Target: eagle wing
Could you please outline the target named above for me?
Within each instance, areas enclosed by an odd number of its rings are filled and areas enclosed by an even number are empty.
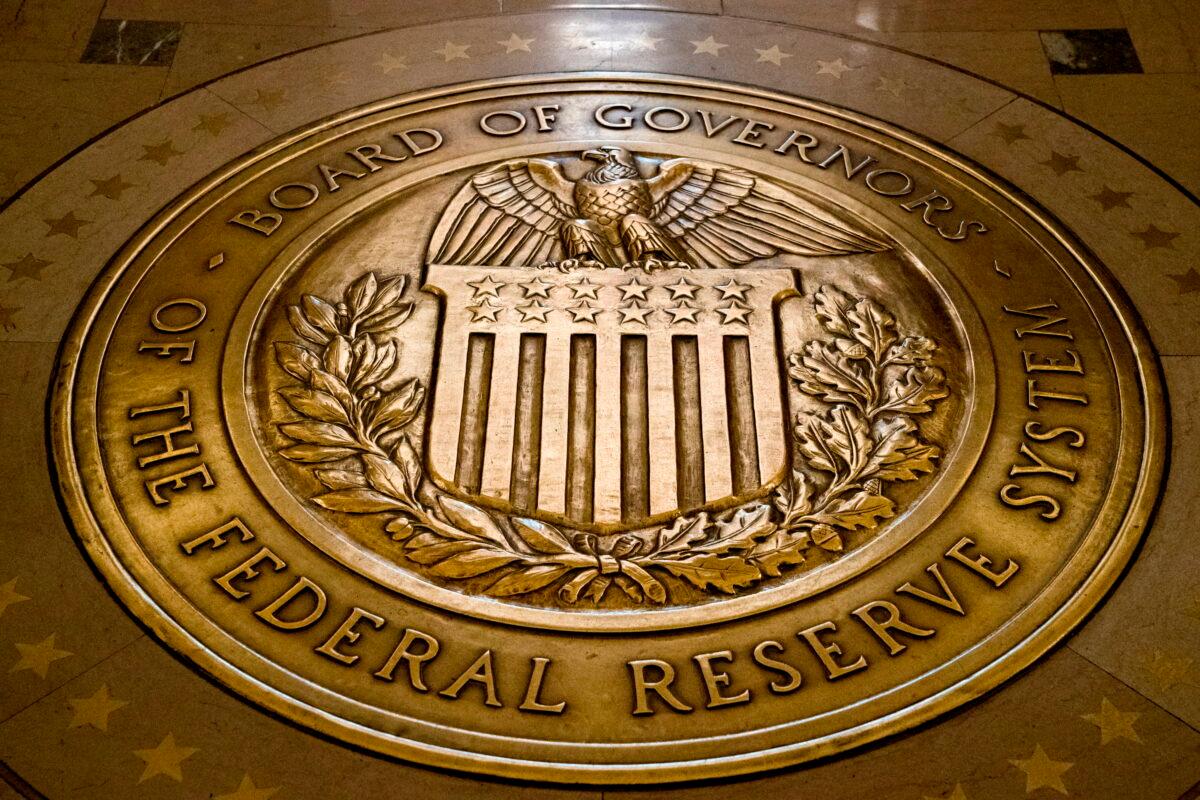
[[[785,188],[740,169],[689,159],[675,159],[662,162],[659,173],[647,181],[654,204],[655,221],[678,238],[700,263],[718,267],[735,266],[783,252],[808,256],[842,255],[886,250],[890,246],[864,231],[855,231],[812,202]]]
[[[432,263],[479,265],[533,264],[550,259],[561,247],[559,231],[563,221],[576,216],[573,195],[574,183],[564,176],[557,161],[530,158],[509,160],[476,173],[452,199],[433,234],[429,251]]]

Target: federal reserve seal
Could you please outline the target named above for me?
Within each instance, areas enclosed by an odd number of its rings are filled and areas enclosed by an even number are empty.
[[[1132,555],[1157,493],[1166,439],[1154,354],[1113,281],[1060,224],[981,168],[917,136],[843,109],[744,88],[662,76],[578,75],[497,80],[396,98],[321,121],[225,166],[146,224],[92,288],[63,350],[53,396],[53,444],[62,493],[83,545],[117,595],[167,644],[245,698],[341,741],[421,763],[536,780],[600,784],[668,781],[735,774],[806,761],[904,730],[985,692],[1043,654],[1098,603]]]

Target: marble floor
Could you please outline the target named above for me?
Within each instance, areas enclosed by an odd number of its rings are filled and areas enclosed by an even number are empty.
[[[1194,0],[661,0],[634,3],[537,0],[241,0],[0,0],[0,210],[6,217],[0,259],[0,442],[23,457],[0,463],[6,521],[0,533],[0,778],[0,798],[223,798],[229,800],[336,797],[749,797],[986,800],[1056,797],[1191,800],[1200,798],[1200,552],[1194,525],[1200,510],[1200,204],[1200,4]],[[48,479],[32,486],[22,471],[45,473],[44,391],[63,329],[98,269],[96,253],[111,253],[145,217],[218,164],[332,110],[418,87],[515,72],[641,68],[724,78],[864,107],[985,163],[1054,208],[1111,266],[1145,318],[1162,361],[1171,405],[1173,448],[1164,500],[1137,562],[1104,607],[1068,642],[1019,679],[943,722],[854,755],[748,781],[665,790],[581,791],[493,783],[386,762],[330,744],[246,708],[168,655],[103,592],[63,527]],[[112,169],[92,171],[67,158],[90,143]],[[306,756],[326,766],[320,778],[304,778]]]
[[[12,194],[71,150],[139,111],[203,83],[279,55],[378,30],[453,18],[594,7],[672,10],[778,22],[850,35],[935,59],[1034,97],[1109,135],[1147,159],[1192,191],[1200,190],[1200,136],[1187,109],[1195,109],[1200,92],[1200,28],[1194,4],[1184,0],[1092,0],[940,3],[795,0],[708,0],[619,3],[463,0],[449,4],[429,2],[342,2],[256,3],[263,11],[247,15],[244,3],[174,0],[5,0],[0,6],[0,81],[4,112],[0,119],[0,199]],[[821,69],[789,54],[787,62],[756,61],[769,67]],[[758,58],[752,51],[724,53],[723,58]],[[839,66],[824,74],[840,77]]]

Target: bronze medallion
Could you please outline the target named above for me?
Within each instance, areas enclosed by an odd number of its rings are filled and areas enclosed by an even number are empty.
[[[1022,194],[937,144],[854,112],[742,87],[660,76],[590,74],[506,79],[404,96],[324,120],[223,167],[145,225],[92,288],[63,350],[53,404],[54,453],[66,503],[85,547],[116,593],[165,642],[244,697],[345,742],[432,765],[564,783],[655,782],[736,774],[810,760],[904,730],[985,692],[1043,654],[1099,602],[1131,556],[1156,497],[1166,439],[1160,388],[1149,343],[1112,280],[1071,235]]]

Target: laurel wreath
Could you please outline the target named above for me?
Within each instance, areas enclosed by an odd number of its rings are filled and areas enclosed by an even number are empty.
[[[733,594],[805,562],[810,549],[841,553],[846,533],[873,529],[897,513],[895,502],[881,493],[884,482],[913,480],[934,471],[940,448],[921,440],[914,416],[930,412],[934,402],[947,396],[943,373],[931,364],[937,345],[925,336],[898,337],[895,319],[876,302],[823,286],[813,298],[816,313],[831,339],[809,342],[788,358],[788,373],[801,390],[828,406],[818,413],[798,413],[792,427],[796,460],[801,462],[767,502],[756,501],[715,516],[703,511],[676,518],[671,524],[602,535],[485,509],[442,491],[427,480],[410,431],[424,406],[425,390],[418,379],[395,377],[398,353],[394,332],[412,315],[413,303],[404,299],[406,277],[381,280],[371,271],[353,281],[336,304],[310,294],[286,311],[297,341],[275,343],[276,362],[300,384],[278,389],[279,395],[301,419],[278,424],[288,443],[277,450],[284,459],[311,465],[325,491],[310,498],[318,505],[336,512],[388,515],[383,527],[407,559],[438,578],[456,581],[478,578],[491,581],[481,591],[492,597],[524,596],[557,584],[557,596],[571,605],[584,598],[598,605],[613,586],[636,603],[666,604],[673,581],[682,581],[708,593]]]

